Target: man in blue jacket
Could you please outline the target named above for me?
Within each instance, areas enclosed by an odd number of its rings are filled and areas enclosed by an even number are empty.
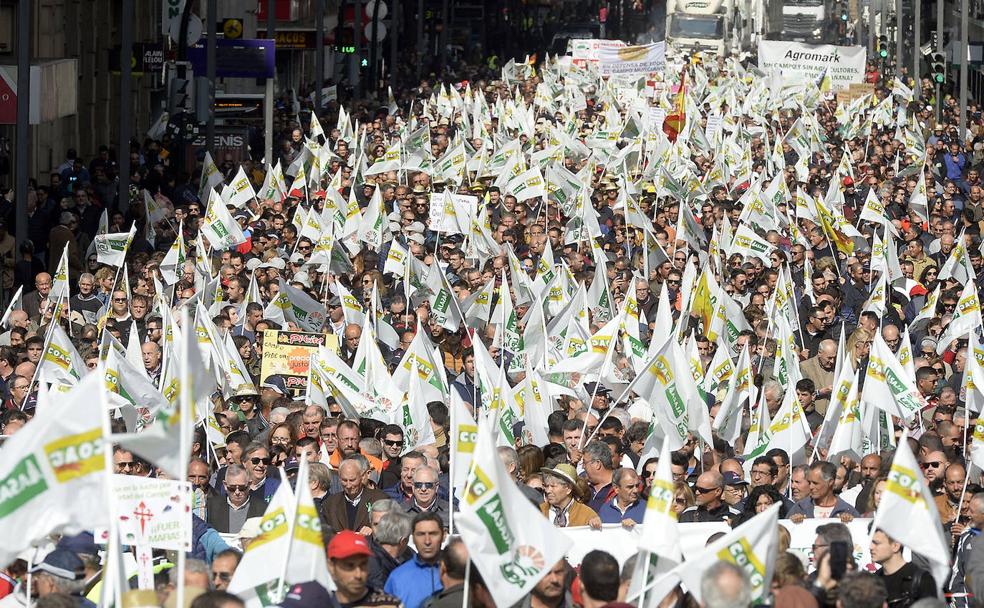
[[[441,580],[439,564],[444,535],[444,525],[440,516],[431,512],[422,512],[414,518],[412,530],[413,540],[417,554],[392,571],[384,588],[385,592],[399,597],[406,608],[419,608],[426,599],[444,588]]]
[[[637,524],[642,523],[646,507],[645,501],[640,500],[640,480],[638,475],[632,468],[619,468],[614,473],[612,482],[615,489],[615,495],[603,504],[597,513],[604,524],[612,524],[619,523],[626,527],[630,528]]]
[[[807,473],[807,479],[809,486],[809,495],[796,503],[789,512],[788,517],[796,524],[807,518],[826,518],[839,517],[843,520],[849,520],[860,515],[853,506],[836,496],[833,489],[837,470],[837,465],[824,461],[819,461],[812,464]]]

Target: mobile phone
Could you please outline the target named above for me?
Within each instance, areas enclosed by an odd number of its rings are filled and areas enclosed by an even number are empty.
[[[849,554],[849,549],[848,544],[844,541],[831,541],[829,549],[829,563],[832,580],[840,580],[846,572],[847,562]]]

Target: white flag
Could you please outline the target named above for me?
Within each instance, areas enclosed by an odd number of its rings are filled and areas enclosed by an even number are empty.
[[[277,589],[280,573],[280,566],[287,558],[291,543],[290,522],[294,515],[293,498],[289,483],[281,483],[269,503],[260,524],[260,534],[250,542],[229,584],[228,591],[237,595],[245,601],[247,608],[260,608],[277,603],[280,599],[281,590]]]
[[[976,286],[974,281],[969,280],[964,287],[951,320],[938,342],[937,353],[942,354],[950,345],[952,341],[962,338],[965,334],[982,326],[981,308]]]
[[[100,374],[90,375],[70,391],[44,407],[39,407],[35,416],[17,433],[5,441],[0,453],[0,525],[4,531],[0,551],[0,563],[10,563],[35,541],[53,533],[64,532],[68,534],[109,525],[109,510],[107,502],[108,475],[104,450],[112,448],[103,440],[103,423],[106,416]]]
[[[229,203],[238,209],[241,208],[251,201],[255,199],[256,195],[252,185],[241,165],[230,186],[233,192],[229,199]]]
[[[523,495],[506,471],[496,452],[492,428],[484,424],[478,432],[472,466],[460,504],[460,512],[457,522],[470,556],[482,575],[497,606],[501,608],[511,606],[523,598],[566,553],[571,544]]]
[[[208,207],[202,225],[202,229],[212,248],[220,251],[234,247],[247,241],[241,228],[228,211],[222,198],[213,190],[209,200]]]
[[[778,534],[778,518],[779,504],[775,504],[708,546],[696,556],[688,559],[673,570],[698,601],[702,600],[700,583],[703,573],[714,564],[722,561],[732,563],[745,570],[751,583],[753,600],[757,600],[767,593],[772,579]]]
[[[898,444],[888,476],[888,480],[873,520],[871,530],[880,529],[894,540],[932,562],[932,573],[938,586],[946,580],[950,562],[950,547],[944,536],[940,518],[933,493],[921,474],[919,466],[908,445],[906,431],[898,442]]]
[[[913,379],[908,377],[903,367],[887,345],[879,332],[875,332],[871,348],[861,397],[863,401],[874,405],[891,414],[907,420],[919,414],[922,403]]]
[[[127,233],[113,233],[96,235],[94,239],[98,262],[118,267],[123,265],[127,251],[136,233],[135,223]]]

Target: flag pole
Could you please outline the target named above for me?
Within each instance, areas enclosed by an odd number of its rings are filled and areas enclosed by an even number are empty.
[[[102,419],[104,465],[106,480],[107,505],[110,525],[108,531],[107,557],[116,555],[113,562],[108,561],[103,576],[103,585],[112,584],[113,600],[116,606],[122,606],[122,591],[116,581],[126,575],[120,572],[115,572],[111,582],[106,576],[106,571],[117,568],[119,564],[119,532],[114,489],[113,487],[114,471],[113,452],[110,439],[112,431],[105,384],[101,383],[99,390],[99,398],[102,404],[103,412]],[[31,589],[30,568],[29,564],[28,569],[27,607],[31,607]],[[101,361],[97,364],[96,373],[105,376],[105,364]]]
[[[179,363],[180,384],[179,399],[179,481],[183,482],[187,481],[188,454],[190,448],[190,428],[189,423],[192,419],[191,400],[192,396],[191,373],[187,356],[181,356]],[[190,318],[188,307],[183,306],[181,310],[181,326],[184,348],[198,348],[197,341]],[[186,551],[178,551],[177,560],[178,577],[177,586],[177,606],[184,606],[185,590]]]

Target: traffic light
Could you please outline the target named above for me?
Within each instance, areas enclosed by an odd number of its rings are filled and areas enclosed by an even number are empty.
[[[933,53],[930,59],[930,63],[933,82],[936,84],[943,84],[946,79],[946,69],[945,56],[941,53]]]
[[[888,37],[885,35],[880,35],[877,42],[878,54],[882,59],[886,59],[889,54],[888,41]]]

